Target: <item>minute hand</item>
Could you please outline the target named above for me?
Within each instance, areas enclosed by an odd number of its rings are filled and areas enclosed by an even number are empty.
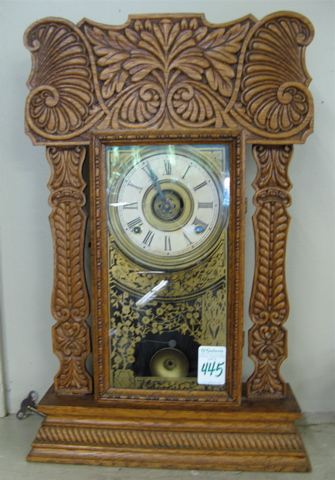
[[[157,175],[154,173],[150,165],[148,164],[146,169],[145,170],[151,179],[159,195],[164,203],[164,206],[169,205],[169,203],[165,198],[164,194],[159,183]]]

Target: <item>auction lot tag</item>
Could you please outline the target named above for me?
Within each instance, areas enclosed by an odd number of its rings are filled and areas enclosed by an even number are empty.
[[[197,383],[200,385],[225,385],[226,369],[226,347],[206,346],[200,346],[198,350],[198,376]]]

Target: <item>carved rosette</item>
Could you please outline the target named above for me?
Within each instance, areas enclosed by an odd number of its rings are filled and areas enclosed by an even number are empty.
[[[84,236],[85,232],[86,218],[82,210],[85,200],[83,192],[85,185],[81,175],[81,169],[86,153],[85,147],[78,147],[64,148],[50,147],[47,151],[47,157],[52,169],[52,173],[49,186],[51,193],[49,201],[53,209],[50,218],[50,222],[53,236],[55,260],[54,265],[54,285],[52,299],[52,312],[57,322],[53,328],[53,334],[54,350],[60,360],[60,369],[55,378],[55,390],[60,393],[88,393],[92,392],[91,379],[85,368],[85,362],[90,352],[89,330],[86,322],[89,312],[89,303],[85,280],[83,260]]]
[[[250,315],[254,325],[249,332],[249,353],[255,364],[255,370],[248,382],[248,396],[256,398],[272,398],[285,397],[286,385],[280,376],[279,371],[280,366],[287,355],[287,349],[286,330],[282,327],[288,316],[289,308],[285,280],[285,260],[286,242],[290,219],[287,213],[287,208],[290,204],[290,197],[288,193],[291,187],[288,177],[288,167],[293,151],[292,146],[255,146],[252,151],[258,167],[258,173],[253,185],[256,190],[254,201],[257,208],[253,219],[256,243],[256,263],[253,287],[250,304]]]

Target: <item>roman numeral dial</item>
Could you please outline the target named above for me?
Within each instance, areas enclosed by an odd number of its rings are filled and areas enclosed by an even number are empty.
[[[119,174],[119,181],[115,182],[110,194],[112,201],[109,201],[110,230],[118,247],[135,262],[150,268],[168,270],[181,269],[199,262],[214,246],[222,232],[227,214],[223,206],[223,179],[207,165],[206,156],[199,154],[200,149],[195,147],[176,146],[162,147],[153,148],[153,153],[148,156],[149,147],[137,148],[133,159],[123,166]]]

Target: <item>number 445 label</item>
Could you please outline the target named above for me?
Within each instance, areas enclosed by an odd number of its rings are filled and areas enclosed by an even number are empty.
[[[226,347],[200,346],[198,352],[198,377],[197,381],[199,385],[225,385],[226,369]]]

